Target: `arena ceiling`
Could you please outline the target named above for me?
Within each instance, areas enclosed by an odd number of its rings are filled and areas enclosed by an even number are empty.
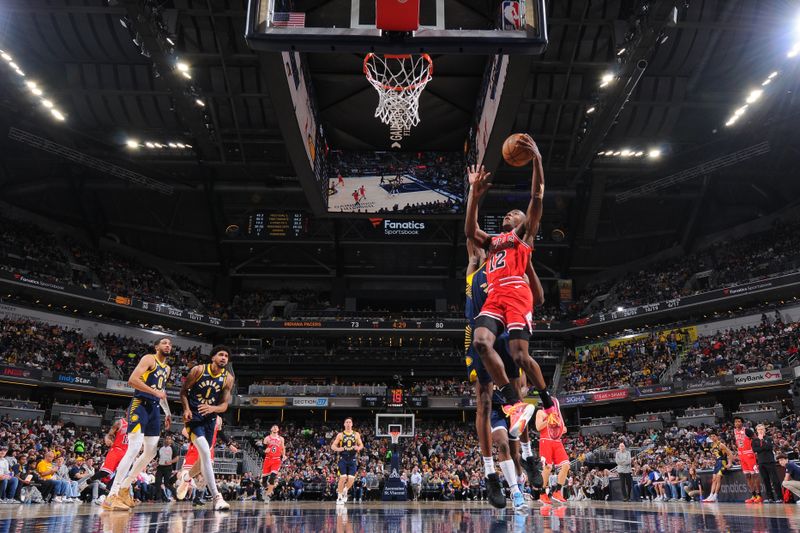
[[[213,273],[233,273],[244,278],[270,276],[456,278],[464,262],[460,220],[440,220],[422,243],[395,242],[389,255],[386,240],[371,238],[365,220],[313,220],[308,238],[277,242],[230,243],[223,229],[255,209],[305,209],[309,206],[287,155],[266,85],[262,64],[243,39],[246,5],[243,0],[173,0],[160,3],[180,58],[187,63],[204,105],[174,76],[161,75],[167,57],[157,52],[144,57],[119,19],[135,25],[145,3],[135,0],[5,0],[0,7],[0,48],[10,53],[68,115],[64,123],[53,120],[4,66],[1,79],[0,200],[85,230],[93,238],[111,234],[135,248]],[[797,168],[798,62],[786,61],[797,15],[785,1],[711,0],[671,1],[553,0],[548,3],[550,45],[532,64],[524,99],[518,107],[514,131],[530,131],[542,149],[547,179],[544,230],[564,229],[566,241],[541,245],[538,257],[542,275],[581,276],[677,245],[690,248],[696,237],[785,208],[800,199]],[[108,174],[9,138],[11,128],[31,133],[88,156],[131,170],[171,189],[170,193]],[[673,185],[620,202],[617,195],[766,141],[769,153],[722,168],[702,167]],[[504,166],[496,174],[495,187],[483,207],[491,213],[525,205],[528,174]],[[315,85],[349,76],[349,83],[362,83],[345,61],[327,63],[315,57],[311,68]],[[481,58],[443,58],[463,85],[478,86],[482,72]],[[724,126],[730,116],[773,70],[781,71],[761,99],[733,128]],[[192,150],[128,150],[125,143],[132,136],[143,141],[191,143]],[[649,151],[657,146],[661,158],[597,156],[601,152],[626,149]],[[346,112],[346,100],[325,99],[322,116]],[[602,75],[614,70],[620,78],[601,90]],[[452,105],[464,107],[455,94],[445,95]],[[464,132],[471,118],[462,112]],[[672,6],[677,7],[677,21],[671,22]],[[145,45],[155,36],[141,33]]]

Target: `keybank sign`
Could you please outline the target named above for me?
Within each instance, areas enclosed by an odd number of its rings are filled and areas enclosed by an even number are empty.
[[[388,219],[383,219],[383,230],[385,235],[390,236],[394,236],[401,235],[406,236],[415,235],[419,235],[426,230],[426,225],[424,222],[409,220],[399,221],[395,221]]]

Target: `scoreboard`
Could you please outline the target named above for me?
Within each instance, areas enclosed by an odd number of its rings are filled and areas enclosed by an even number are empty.
[[[307,214],[297,211],[260,211],[252,213],[248,216],[247,223],[244,234],[245,237],[254,238],[294,238],[306,236],[308,232],[309,218]]]
[[[362,407],[380,407],[401,408],[405,407],[416,408],[428,408],[428,399],[427,395],[411,395],[401,387],[395,387],[387,390],[385,398],[377,396],[362,396]]]
[[[502,226],[503,222],[504,215],[482,215],[480,222],[480,228],[484,231],[490,235],[497,235],[503,232]]]
[[[503,232],[503,221],[505,214],[489,214],[480,216],[479,224],[481,229],[490,235],[498,235]],[[541,231],[541,224],[540,229],[536,237],[536,241],[542,241],[543,239]]]

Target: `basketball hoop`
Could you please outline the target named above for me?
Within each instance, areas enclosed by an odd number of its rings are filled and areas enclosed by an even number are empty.
[[[379,100],[374,116],[393,129],[407,130],[419,123],[419,96],[432,77],[433,71],[433,62],[428,54],[378,55],[370,52],[364,58],[364,72],[367,79],[378,92]]]
[[[402,431],[402,425],[398,424],[390,424],[388,428],[388,432],[391,439],[392,444],[398,444]]]

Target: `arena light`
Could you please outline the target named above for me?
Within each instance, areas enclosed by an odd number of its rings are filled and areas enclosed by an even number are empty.
[[[13,60],[13,59],[8,53],[4,52],[3,51],[0,55],[4,60],[8,62],[12,62]]]
[[[197,105],[201,107],[205,107],[206,104],[205,103],[202,99],[198,98],[195,101]]]
[[[763,94],[763,90],[761,89],[755,89],[750,92],[746,100],[746,104],[751,104],[755,102],[760,99]]]
[[[188,72],[189,70],[189,65],[183,62],[177,62],[176,64],[176,68],[181,72]]]
[[[153,150],[175,150],[175,151],[191,149],[191,145],[175,141],[168,141],[164,142],[153,140],[140,141],[131,137],[126,142],[127,147],[131,149],[147,148]]]
[[[54,106],[53,102],[47,99],[42,99],[41,103],[42,103],[43,106],[49,109],[52,109]]]
[[[187,79],[191,79],[191,74],[190,76],[189,72],[184,71],[180,73],[182,74],[181,75]]]
[[[593,106],[586,110],[586,114],[590,114],[594,112],[597,109]]]
[[[57,109],[51,109],[51,113],[56,119],[60,121],[63,121],[67,118]]]
[[[166,40],[171,46],[175,46],[175,42],[169,37],[166,37]]]
[[[624,309],[622,306],[618,306],[617,308],[617,312],[621,312],[625,310]]]
[[[614,75],[611,73],[607,73],[603,75],[601,79],[600,88],[603,88],[610,84],[614,79]]]
[[[617,52],[617,56],[621,56],[626,50],[627,49],[623,47]]]
[[[635,148],[627,147],[620,150],[605,150],[597,152],[596,156],[607,158],[611,157],[634,158],[642,158],[647,157],[654,159],[661,156],[661,150],[657,148],[644,149],[643,147],[637,147]]]
[[[788,59],[789,58],[794,58],[800,54],[800,42],[796,42],[793,46],[789,51],[787,54]]]

